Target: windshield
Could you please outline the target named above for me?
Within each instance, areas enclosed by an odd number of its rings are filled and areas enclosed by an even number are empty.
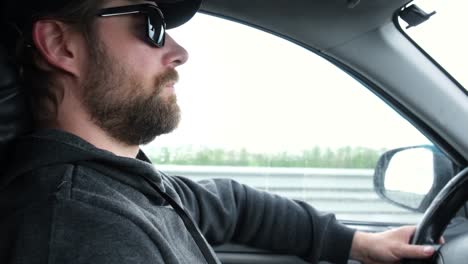
[[[416,42],[466,89],[468,89],[468,39],[465,35],[467,31],[465,27],[468,23],[466,16],[468,9],[468,1],[464,0],[416,0],[410,4],[415,4],[427,13],[436,12],[429,20],[417,26],[406,29],[407,25],[404,21],[400,19],[400,25],[411,38]]]

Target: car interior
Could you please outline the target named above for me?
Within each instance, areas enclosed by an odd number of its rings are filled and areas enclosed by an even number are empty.
[[[468,159],[468,140],[466,136],[468,129],[468,98],[458,82],[451,76],[413,41],[407,36],[396,22],[400,13],[411,5],[410,0],[285,0],[235,0],[204,0],[199,12],[233,21],[268,32],[297,44],[329,61],[362,83],[371,91],[381,98],[406,118],[436,144],[452,161],[457,174],[441,192],[427,210],[413,242],[420,244],[435,243],[442,234],[452,218],[457,214],[466,218],[466,212],[459,209],[465,205],[468,195],[468,171],[464,170]],[[1,42],[0,50],[0,161],[3,168],[10,148],[14,147],[14,139],[30,131],[32,127],[30,113],[21,92],[18,75]],[[223,264],[258,263],[306,263],[297,257],[279,255],[266,251],[232,244],[214,247]],[[438,256],[432,263],[463,263],[468,257],[462,245],[466,245],[467,236],[457,236],[457,238],[446,242]],[[390,224],[373,223],[345,222],[350,226],[361,230],[374,232],[386,230],[394,226]]]
[[[0,138],[0,160],[2,167],[4,167],[5,158],[8,154],[8,149],[12,140],[25,133],[31,129],[31,119],[24,98],[21,94],[19,87],[18,77],[13,63],[9,58],[3,45],[0,45],[0,101],[1,109],[0,113],[2,122],[1,121]]]

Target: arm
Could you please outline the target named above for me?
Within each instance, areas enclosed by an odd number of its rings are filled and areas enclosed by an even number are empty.
[[[297,255],[314,263],[321,259],[337,263],[346,263],[348,258],[354,231],[338,223],[333,215],[320,213],[306,203],[292,200],[265,192],[262,192],[228,179],[209,180],[196,183],[188,179],[177,177],[166,177],[180,197],[185,207],[189,210],[205,236],[211,244],[218,244],[230,241],[255,247],[268,249],[277,252]]]

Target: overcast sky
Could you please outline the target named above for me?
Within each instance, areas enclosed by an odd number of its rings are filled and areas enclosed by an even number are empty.
[[[168,33],[189,51],[190,58],[187,64],[179,68],[181,79],[176,88],[179,103],[182,109],[182,121],[178,129],[170,135],[160,137],[148,147],[175,146],[198,146],[221,147],[232,149],[246,148],[253,151],[272,152],[288,150],[297,151],[318,145],[326,147],[358,146],[374,148],[390,148],[427,143],[428,141],[408,123],[355,80],[318,56],[282,39],[248,27],[202,14],[198,14],[187,24]],[[446,4],[436,5],[438,14],[423,25],[409,32],[415,34],[423,47],[437,58],[444,66],[464,83],[468,84],[467,75],[462,72],[467,69],[467,38],[461,38],[459,33],[466,32],[467,21],[462,17],[467,10],[466,0],[425,0]],[[458,33],[458,39],[453,38]]]

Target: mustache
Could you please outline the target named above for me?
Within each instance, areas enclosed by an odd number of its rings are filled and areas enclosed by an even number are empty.
[[[179,80],[179,75],[177,71],[175,69],[171,68],[162,73],[158,76],[157,75],[155,82],[157,88],[158,86],[158,90],[162,89],[162,88],[171,83],[177,83]]]

